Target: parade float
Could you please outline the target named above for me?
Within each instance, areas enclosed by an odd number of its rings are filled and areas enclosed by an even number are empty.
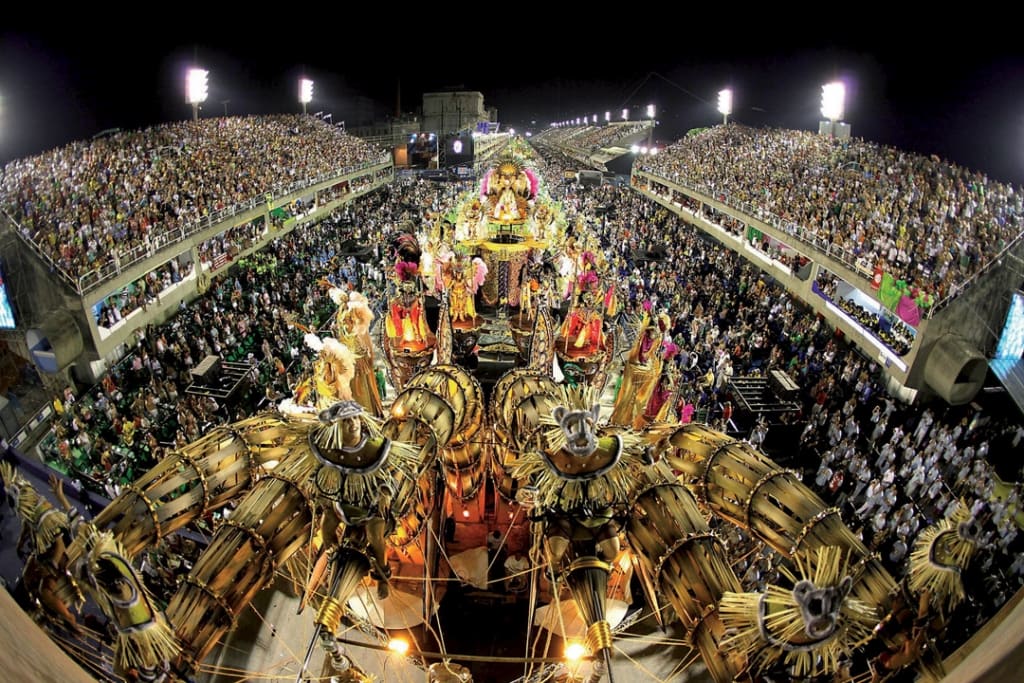
[[[656,311],[640,320],[624,357],[624,380],[608,416],[600,401],[615,353],[616,284],[582,215],[571,226],[524,159],[509,155],[483,176],[478,189],[426,226],[428,233],[397,238],[391,294],[376,325],[395,396],[385,401],[372,377],[374,356],[366,303],[357,293],[333,293],[339,308],[333,328],[310,342],[320,355],[292,397],[264,413],[218,428],[166,457],[90,521],[81,518],[66,501],[53,507],[11,467],[1,473],[32,543],[27,572],[42,609],[67,627],[87,596],[107,616],[117,636],[116,672],[149,681],[190,678],[258,593],[285,574],[316,627],[297,677],[316,669],[337,680],[368,681],[355,652],[336,637],[343,620],[381,631],[432,624],[447,579],[490,588],[486,549],[458,547],[458,538],[497,538],[518,550],[523,568],[499,579],[528,605],[532,624],[582,645],[590,680],[616,680],[616,631],[630,607],[629,578],[636,573],[646,606],[662,625],[677,623],[715,681],[757,680],[768,672],[789,671],[793,677],[835,676],[872,644],[881,678],[913,664],[931,676],[941,669],[930,643],[936,621],[963,595],[959,572],[970,560],[976,543],[967,513],[920,536],[906,584],[899,584],[839,516],[798,478],[750,446],[702,424],[678,424],[674,410],[662,410],[678,393],[668,369],[673,352]],[[161,610],[139,581],[137,562],[143,551],[228,504],[236,506]],[[728,547],[707,521],[714,514],[786,559],[779,581],[760,593],[743,592]],[[505,344],[504,365],[472,366],[456,362],[467,335],[482,347]],[[419,659],[431,681],[473,679],[470,669],[449,657],[444,668]],[[549,678],[578,681],[579,671],[555,668]],[[427,322],[432,300],[438,302],[436,325]]]

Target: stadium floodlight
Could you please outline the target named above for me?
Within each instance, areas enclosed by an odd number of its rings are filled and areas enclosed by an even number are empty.
[[[630,146],[630,150],[633,154],[637,154],[640,152],[640,148],[638,145],[634,144]]]
[[[187,73],[186,87],[187,101],[193,108],[193,119],[197,121],[199,105],[207,100],[208,92],[208,71],[200,68],[191,68]]]
[[[306,78],[301,78],[299,82],[299,100],[302,105],[303,110],[303,114],[306,114],[307,105],[312,101],[313,95],[313,80]]]
[[[645,156],[648,152],[648,147],[646,146],[641,146],[640,149],[640,154]]]
[[[647,117],[651,119],[655,119],[656,110],[654,104],[648,104],[646,108]]]
[[[605,114],[605,123],[610,122],[611,118],[611,113],[610,111],[606,111]]]
[[[622,109],[622,113],[621,115],[623,121],[628,120],[628,108],[624,108]]]
[[[718,110],[723,116],[723,124],[727,124],[728,118],[732,113],[733,99],[733,93],[731,89],[727,88],[718,92]]]
[[[576,124],[579,125],[581,124],[581,119],[582,118],[578,117],[576,119]]]
[[[845,101],[845,85],[841,82],[835,81],[822,86],[822,97],[821,112],[822,116],[833,123],[839,121],[843,118]]]
[[[595,124],[597,123],[598,118],[597,114],[594,114],[592,117],[592,123]]]
[[[648,151],[649,155],[653,156],[657,154],[658,152],[658,148],[656,147],[651,147]]]

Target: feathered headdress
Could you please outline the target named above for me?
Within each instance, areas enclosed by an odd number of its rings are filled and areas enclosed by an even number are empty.
[[[579,291],[588,291],[596,287],[599,283],[599,279],[596,273],[591,269],[580,274],[577,279],[577,283]]]
[[[374,317],[374,315],[368,304],[368,300],[363,295],[354,292],[349,298],[347,306],[351,314],[351,322],[352,328],[350,332],[357,335],[367,334]]]
[[[348,292],[340,288],[332,286],[328,291],[328,295],[335,304],[340,306],[345,301],[348,299]]]
[[[488,267],[481,257],[474,257],[472,261],[474,268],[474,273],[472,281],[474,294],[483,284],[488,273]]]
[[[539,187],[539,181],[537,176],[531,169],[528,168],[523,170],[530,183],[530,199],[536,197]]]
[[[422,255],[422,251],[417,239],[412,233],[400,233],[393,241],[397,261],[403,261],[417,263]]]
[[[482,180],[481,186],[480,197],[484,198],[487,196],[490,184],[490,180],[493,173],[495,172],[493,168],[486,172]]]
[[[419,267],[417,263],[409,261],[400,261],[396,263],[395,270],[397,279],[402,283],[414,280],[419,274]]]

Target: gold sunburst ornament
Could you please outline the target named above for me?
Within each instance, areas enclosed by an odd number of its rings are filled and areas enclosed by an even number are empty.
[[[532,445],[511,462],[510,471],[514,478],[536,487],[536,503],[544,509],[570,511],[585,507],[589,508],[614,506],[628,503],[637,487],[641,471],[650,464],[644,442],[638,435],[625,430],[612,434],[606,433],[596,426],[599,409],[592,387],[570,388],[562,386],[561,404],[549,414],[540,417],[540,427],[530,440]]]
[[[9,463],[3,461],[0,465],[0,475],[6,488],[11,494],[14,500],[14,508],[17,514],[29,528],[33,542],[33,550],[40,554],[45,552],[69,525],[69,519],[65,512],[55,507],[37,492],[31,484]]]
[[[319,425],[310,431],[308,438],[310,451],[319,465],[312,479],[315,486],[315,493],[339,502],[375,509],[381,490],[393,492],[397,490],[397,481],[403,478],[413,479],[417,476],[420,454],[416,446],[387,439],[382,435],[380,422],[364,412],[356,401],[343,401],[335,404],[330,410],[322,411]],[[352,426],[346,426],[345,418],[354,418],[358,420],[362,437],[359,443],[350,447],[344,445],[344,432]],[[364,452],[373,454],[373,461],[362,462],[359,455]]]
[[[152,597],[131,563],[126,549],[110,532],[97,530],[91,523],[79,524],[75,539],[68,549],[68,564],[86,579],[82,583],[109,619],[116,630],[115,649],[115,662],[119,671],[125,672],[139,668],[150,670],[158,669],[175,659],[180,652],[180,646],[164,614],[158,610]]]
[[[770,584],[764,593],[724,593],[720,606],[720,615],[729,635],[722,643],[722,649],[741,652],[747,656],[753,669],[763,671],[775,665],[780,659],[799,677],[834,673],[839,667],[841,660],[870,638],[881,617],[876,608],[850,596],[850,588],[857,579],[847,557],[839,547],[825,546],[810,554],[797,553],[794,558],[796,574],[784,566],[779,569],[793,585],[789,588]]]
[[[916,596],[926,592],[930,594],[930,603],[949,612],[953,610],[965,596],[961,572],[967,567],[977,548],[977,532],[969,508],[964,501],[959,501],[956,510],[951,516],[925,529],[918,537],[911,551],[908,586]]]

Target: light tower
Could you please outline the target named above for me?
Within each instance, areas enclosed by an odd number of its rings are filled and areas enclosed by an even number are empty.
[[[733,98],[733,94],[731,89],[727,88],[718,92],[718,110],[723,116],[723,125],[727,125],[728,119],[732,112]]]
[[[842,122],[845,104],[845,85],[840,81],[833,81],[822,86],[822,95],[821,114],[826,120],[819,122],[819,133],[833,138],[846,139],[850,138],[850,126]]]
[[[653,144],[653,133],[655,122],[656,108],[654,104],[648,104],[646,108],[647,117],[650,119],[651,123],[648,134],[647,145],[650,148]]]
[[[192,105],[193,111],[193,120],[198,121],[198,115],[199,105],[207,100],[208,92],[208,71],[200,68],[193,68],[188,70],[186,83],[187,99],[188,103]]]
[[[313,80],[306,78],[301,78],[299,82],[299,100],[302,105],[302,109],[304,116],[307,112],[307,105],[312,101],[313,95]]]

